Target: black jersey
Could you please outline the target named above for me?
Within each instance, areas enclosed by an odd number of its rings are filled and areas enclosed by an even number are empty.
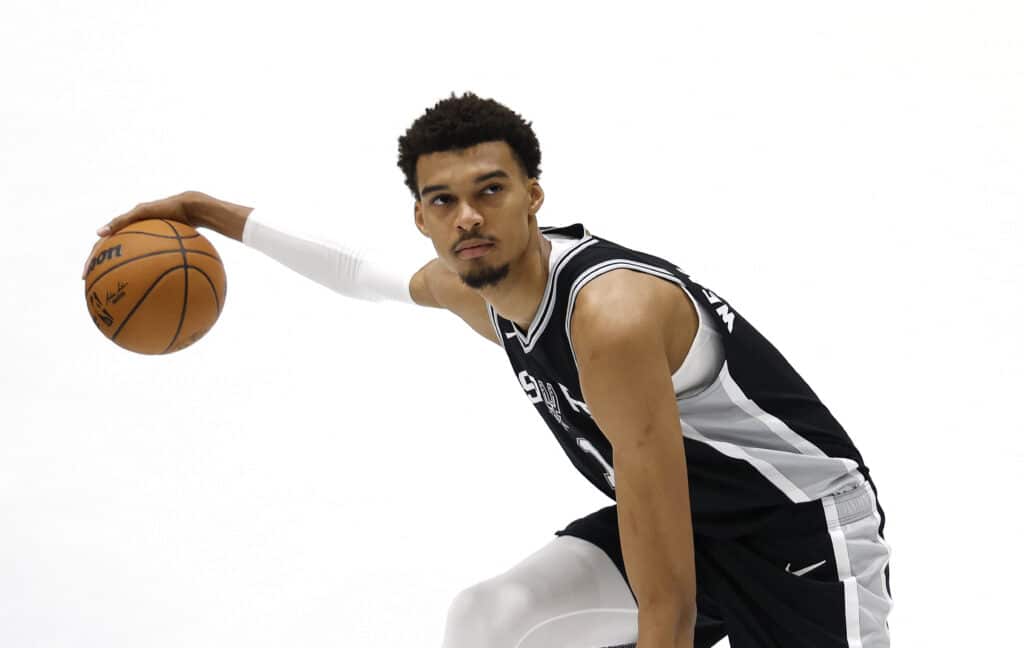
[[[488,307],[489,314],[520,384],[576,468],[603,493],[615,499],[615,478],[611,444],[594,422],[582,395],[568,326],[576,297],[582,287],[605,272],[623,268],[650,274],[680,286],[694,303],[705,306],[724,345],[725,361],[715,381],[697,393],[677,398],[685,449],[695,532],[713,535],[732,534],[754,524],[787,504],[813,501],[863,484],[868,474],[861,457],[845,431],[783,356],[725,298],[697,283],[673,263],[589,234],[581,224],[561,228],[541,227],[542,235],[575,239],[552,260],[546,289],[533,322],[526,332]]]

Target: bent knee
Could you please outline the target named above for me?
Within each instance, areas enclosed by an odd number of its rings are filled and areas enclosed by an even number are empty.
[[[483,646],[515,646],[535,622],[539,605],[539,598],[527,585],[511,581],[503,581],[495,579],[477,584],[462,591],[454,598],[449,608],[446,625],[444,648],[479,648]]]

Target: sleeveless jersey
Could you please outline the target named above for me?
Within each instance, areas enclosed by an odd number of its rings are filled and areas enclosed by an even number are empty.
[[[735,535],[756,526],[786,505],[811,501],[859,486],[869,475],[862,458],[843,428],[783,356],[724,297],[701,285],[673,263],[590,234],[580,223],[562,228],[541,227],[542,235],[572,238],[552,262],[544,294],[530,328],[525,331],[487,306],[491,321],[505,349],[519,383],[577,470],[610,498],[616,498],[612,446],[591,417],[582,395],[569,327],[576,296],[588,282],[610,270],[625,269],[649,274],[679,286],[694,303],[702,326],[713,325],[724,345],[724,361],[717,377],[698,393],[676,394],[687,465],[694,532],[709,535]]]

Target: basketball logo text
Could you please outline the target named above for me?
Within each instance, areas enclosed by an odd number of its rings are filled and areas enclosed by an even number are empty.
[[[101,264],[105,261],[109,260],[115,257],[121,257],[122,255],[121,244],[103,250],[90,261],[87,272],[91,272],[96,266]]]
[[[98,327],[100,322],[108,327],[112,326],[114,322],[114,318],[104,306],[104,303],[96,291],[92,291],[89,297],[89,301],[92,318],[94,322]]]

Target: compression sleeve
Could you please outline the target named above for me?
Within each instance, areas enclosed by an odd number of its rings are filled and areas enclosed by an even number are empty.
[[[259,208],[249,214],[243,232],[242,243],[267,255],[289,268],[343,295],[368,301],[389,300],[414,304],[409,289],[411,278],[427,261],[408,254],[386,259],[362,246],[348,246],[303,235],[289,234],[269,224]]]

